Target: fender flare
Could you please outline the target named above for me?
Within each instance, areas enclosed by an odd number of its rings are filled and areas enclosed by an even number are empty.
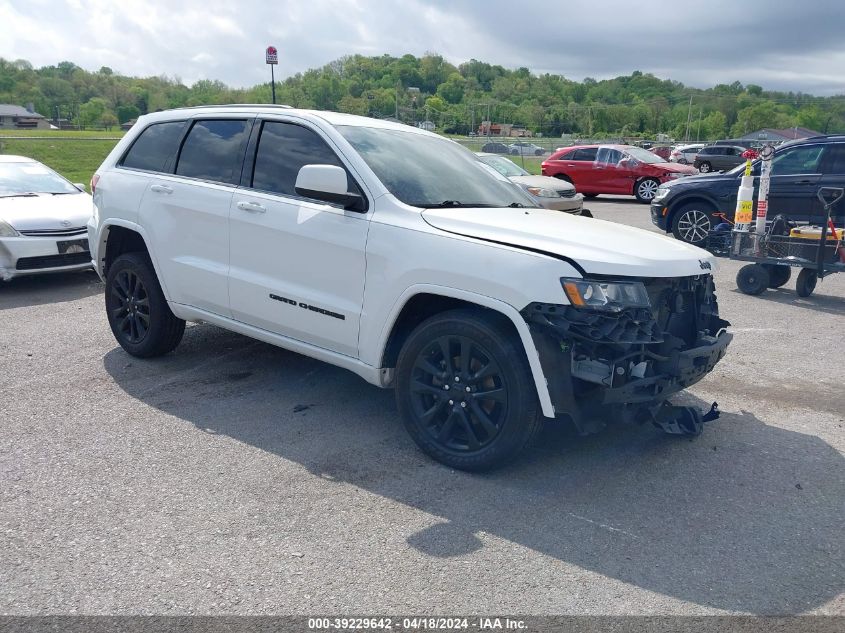
[[[165,280],[161,273],[154,250],[151,247],[151,241],[148,234],[142,226],[136,223],[120,218],[110,218],[107,223],[102,224],[98,229],[97,244],[97,250],[95,266],[97,272],[100,277],[104,279],[103,272],[102,261],[105,256],[107,242],[110,231],[112,227],[119,227],[136,232],[140,235],[145,244],[159,284],[166,299],[170,302],[170,297]]]
[[[400,314],[409,300],[414,296],[420,294],[433,294],[465,301],[490,309],[501,314],[510,320],[517,332],[528,360],[543,415],[549,418],[555,418],[555,413],[549,392],[546,378],[543,372],[538,353],[527,324],[517,309],[505,302],[494,298],[450,287],[428,284],[416,284],[407,288],[394,303],[379,337],[378,358],[382,358],[392,331]],[[382,371],[383,380],[386,372]]]

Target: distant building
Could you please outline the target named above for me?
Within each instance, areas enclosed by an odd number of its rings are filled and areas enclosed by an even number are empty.
[[[127,121],[120,125],[120,129],[124,131],[127,131],[132,128],[137,121],[137,118],[134,118]]]
[[[50,129],[50,124],[44,116],[35,112],[31,103],[26,108],[16,105],[0,104],[0,129]]]
[[[761,129],[741,137],[741,140],[754,141],[768,141],[781,142],[791,140],[807,138],[821,135],[821,133],[810,129],[797,126],[783,129],[765,128]]]

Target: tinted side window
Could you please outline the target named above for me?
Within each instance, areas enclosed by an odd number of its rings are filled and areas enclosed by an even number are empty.
[[[165,170],[166,164],[176,153],[185,121],[175,121],[150,125],[142,131],[140,135],[131,146],[121,163],[125,167],[150,171],[161,172]]]
[[[259,139],[252,182],[252,188],[294,196],[298,195],[295,191],[296,178],[301,167],[308,164],[336,165],[345,168],[336,155],[316,133],[299,125],[277,122],[265,122]],[[357,192],[357,188],[347,175],[349,189]]]
[[[829,164],[828,173],[838,175],[845,175],[845,143],[831,144],[827,151]]]
[[[573,155],[569,157],[570,160],[583,161],[587,161],[591,162],[595,161],[597,156],[598,148],[583,148],[575,151]]]
[[[821,159],[825,146],[821,145],[810,145],[789,149],[778,154],[773,158],[772,165],[772,175],[783,175],[812,174],[820,172],[820,165]]]
[[[236,185],[240,178],[240,171],[243,155],[243,150],[248,134],[248,122],[244,120],[204,120],[195,122],[182,147],[177,164],[176,174],[206,180]]]

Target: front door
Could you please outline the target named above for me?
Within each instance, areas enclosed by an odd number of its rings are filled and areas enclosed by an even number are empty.
[[[316,129],[291,121],[269,120],[263,122],[255,149],[253,168],[233,197],[230,212],[230,261],[229,294],[233,318],[256,327],[357,358],[358,331],[364,291],[366,241],[369,224],[369,215],[300,196],[293,190],[300,167],[309,164],[328,164],[346,167],[329,144]],[[350,190],[362,191],[349,175]]]

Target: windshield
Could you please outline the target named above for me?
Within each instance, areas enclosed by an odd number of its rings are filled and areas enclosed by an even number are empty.
[[[479,156],[479,160],[489,165],[504,176],[509,177],[527,176],[530,175],[527,171],[521,168],[509,159],[499,156]]]
[[[627,147],[624,151],[631,157],[643,163],[647,163],[651,164],[658,163],[665,163],[667,161],[659,156],[647,150],[635,147]]]
[[[376,175],[393,195],[406,204],[419,207],[485,207],[534,206],[533,202],[514,184],[483,163],[469,150],[456,143],[437,136],[400,130],[354,126],[337,126],[338,130],[362,157]]]
[[[40,194],[70,194],[81,193],[78,189],[56,173],[40,163],[32,161],[20,162],[0,162],[0,197]]]

